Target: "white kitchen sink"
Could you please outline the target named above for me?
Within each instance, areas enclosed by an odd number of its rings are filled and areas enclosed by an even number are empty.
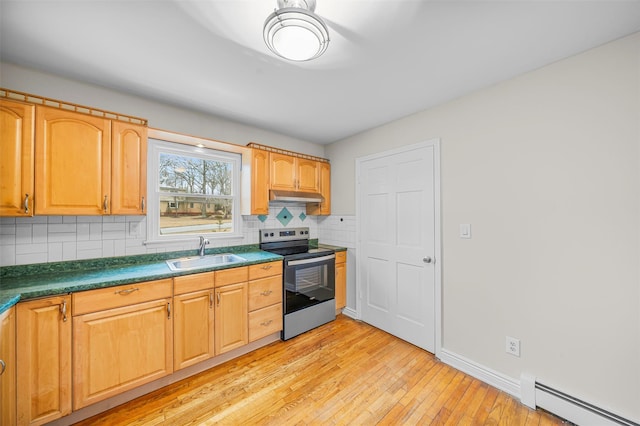
[[[174,271],[182,271],[203,268],[214,266],[244,262],[247,260],[240,256],[234,254],[230,254],[221,254],[201,256],[184,257],[182,258],[167,260],[166,262],[170,269]]]

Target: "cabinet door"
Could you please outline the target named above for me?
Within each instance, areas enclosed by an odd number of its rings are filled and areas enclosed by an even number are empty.
[[[308,203],[306,210],[308,215],[331,215],[331,169],[329,163],[321,162],[319,165],[319,190],[324,199],[323,203]]]
[[[214,298],[213,289],[174,296],[174,306],[175,310],[174,323],[174,371],[201,362],[214,356]]]
[[[215,350],[216,356],[242,346],[248,343],[248,318],[247,283],[233,284],[216,288],[215,325]]]
[[[147,167],[147,127],[114,120],[112,124],[112,141],[111,174],[112,178],[111,189],[111,214],[128,215],[140,215],[146,213]]]
[[[77,316],[73,320],[74,389],[73,406],[76,410],[172,373],[173,361],[172,356],[173,350],[171,308],[171,299],[163,299],[154,301]]]
[[[34,106],[19,102],[7,100],[0,100],[0,216],[33,216],[34,177]]]
[[[252,161],[251,165],[252,169],[251,174],[251,214],[256,215],[264,214],[268,216],[269,210],[269,152],[262,150],[252,149]]]
[[[16,425],[16,349],[15,308],[11,308],[3,313],[0,317],[0,420],[0,425]]]
[[[335,277],[335,297],[336,309],[343,309],[346,305],[346,252],[340,252],[336,254]]]
[[[300,158],[296,158],[296,174],[297,180],[296,182],[298,190],[306,192],[319,192],[318,162],[311,160]]]
[[[19,303],[17,307],[17,410],[18,424],[40,425],[71,413],[71,343],[70,296],[60,296]]]
[[[49,107],[36,106],[36,135],[35,150],[36,154],[35,171],[35,213],[39,215],[101,215],[110,213],[110,201],[111,120]]]
[[[270,155],[270,176],[271,174],[270,185],[270,189],[289,190],[296,190],[296,165],[295,158],[291,156],[272,152]]]

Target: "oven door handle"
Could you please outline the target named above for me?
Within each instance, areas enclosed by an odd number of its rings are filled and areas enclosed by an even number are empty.
[[[287,262],[287,266],[294,266],[308,264],[313,263],[317,263],[330,260],[335,258],[335,254],[331,254],[329,255],[299,260],[292,260]]]

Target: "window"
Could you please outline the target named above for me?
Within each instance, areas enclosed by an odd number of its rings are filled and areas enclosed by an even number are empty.
[[[186,239],[188,235],[206,235],[211,238],[240,236],[240,207],[239,187],[241,156],[237,154],[149,139],[149,182],[148,195],[150,203],[148,212],[149,230],[148,240],[153,241],[167,241],[181,239]]]

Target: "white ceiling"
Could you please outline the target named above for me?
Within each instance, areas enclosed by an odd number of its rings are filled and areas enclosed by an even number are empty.
[[[276,6],[276,0],[0,0],[0,52],[2,60],[220,116],[316,143],[329,143],[430,107],[640,30],[640,0],[495,1],[317,0],[316,13],[326,20],[332,38],[327,53],[312,62],[290,63],[271,54],[262,41],[262,23]]]

